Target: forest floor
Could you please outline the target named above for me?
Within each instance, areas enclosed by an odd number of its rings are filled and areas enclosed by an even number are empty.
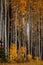
[[[43,65],[43,61],[29,61],[31,62],[27,62],[19,63],[14,62],[10,63],[0,63],[0,65]]]

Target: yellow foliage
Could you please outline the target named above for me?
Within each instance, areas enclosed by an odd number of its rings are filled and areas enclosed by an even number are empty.
[[[20,54],[20,58],[24,59],[24,56],[26,51],[26,47],[25,46],[21,46],[20,51],[19,49]]]
[[[43,1],[40,0],[38,3],[39,4],[39,8],[43,8]]]
[[[20,53],[20,57],[24,58],[22,57],[24,57],[24,53]]]
[[[33,55],[29,54],[28,53],[27,58],[29,61],[32,60],[32,56]]]
[[[19,5],[19,9],[18,13],[22,13],[26,14],[27,13],[26,10],[26,0],[20,0]]]
[[[15,6],[17,6],[18,0],[12,0]]]
[[[20,4],[23,4],[20,6],[24,6],[25,8],[26,4],[26,0],[20,0]]]
[[[16,44],[15,43],[11,43],[11,46],[9,46],[13,48],[14,46],[16,49]]]
[[[10,47],[9,57],[9,61],[15,61],[13,60],[17,58],[17,49],[16,44],[12,43]]]
[[[27,12],[24,7],[21,7],[18,12],[18,13],[22,13],[23,14],[24,12],[24,16]]]
[[[37,61],[41,60],[40,59],[40,57],[36,56],[33,58]]]
[[[11,54],[9,57],[9,61],[13,61],[13,58]]]
[[[24,46],[23,45],[20,49],[20,53],[21,52],[25,53],[26,51],[26,47]]]
[[[24,3],[26,1],[24,0],[20,0],[21,3]]]
[[[37,1],[35,1],[34,3],[36,6],[37,2]]]
[[[13,54],[10,54],[9,59],[9,61],[13,61],[17,58],[17,54],[11,55]]]

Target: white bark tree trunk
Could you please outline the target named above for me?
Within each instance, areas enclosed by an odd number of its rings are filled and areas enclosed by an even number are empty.
[[[7,25],[6,27],[7,23],[7,8],[6,3],[7,5],[7,0],[5,0],[5,55],[7,59]]]

